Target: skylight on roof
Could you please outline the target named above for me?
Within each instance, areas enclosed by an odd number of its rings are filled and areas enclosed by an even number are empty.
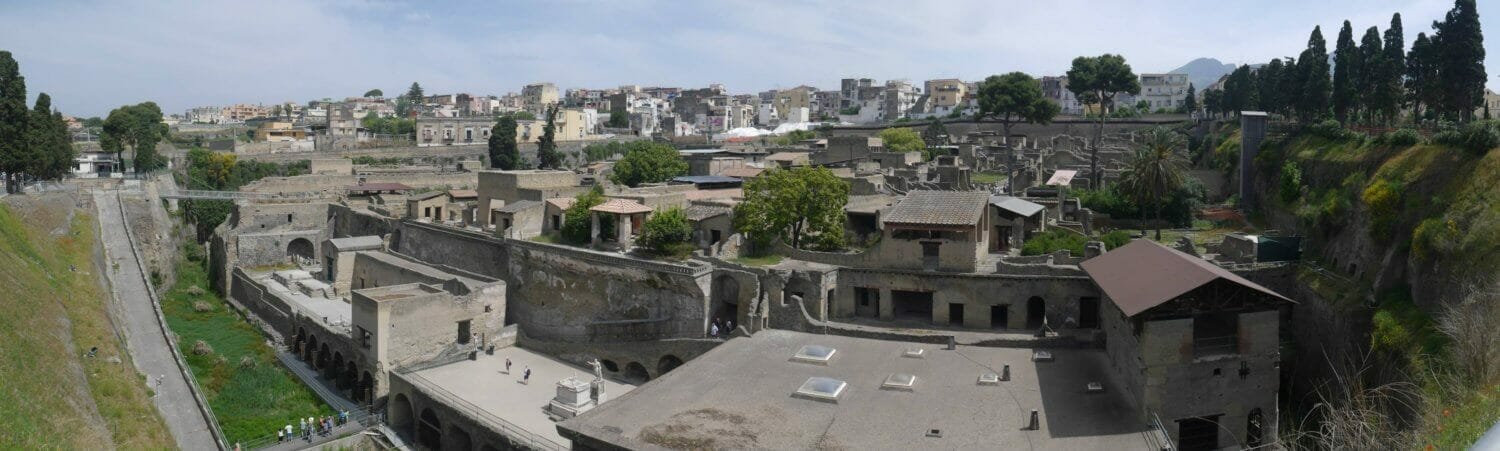
[[[889,375],[882,385],[883,389],[905,390],[909,391],[913,389],[917,376],[910,374],[897,373]]]
[[[802,396],[820,400],[836,401],[837,399],[847,386],[847,383],[841,380],[824,377],[811,377],[797,389],[796,394]]]
[[[827,365],[836,352],[836,348],[818,345],[805,345],[798,350],[792,358],[793,360],[816,364]]]
[[[980,375],[978,382],[979,385],[999,385],[1000,379],[999,375],[995,373],[985,373]]]
[[[903,357],[912,358],[923,358],[925,354],[925,350],[922,348],[914,347],[912,348],[906,348],[903,352]]]

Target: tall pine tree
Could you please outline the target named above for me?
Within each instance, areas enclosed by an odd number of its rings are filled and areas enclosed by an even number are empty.
[[[1415,120],[1420,123],[1424,117],[1424,106],[1430,109],[1436,106],[1437,65],[1435,48],[1425,32],[1419,32],[1412,45],[1406,59],[1406,89]]]
[[[1351,23],[1345,20],[1338,36],[1335,48],[1332,87],[1332,105],[1335,119],[1346,124],[1350,110],[1355,108],[1358,91],[1357,87],[1359,66],[1359,56],[1358,49],[1353,40]],[[1305,54],[1302,59],[1306,62],[1310,62]]]
[[[26,106],[25,82],[19,71],[19,66],[9,51],[0,51],[0,172],[4,173],[7,192],[12,193],[19,192],[20,174],[28,164],[26,159],[29,112]]]
[[[1196,113],[1198,109],[1198,105],[1195,87],[1192,83],[1190,83],[1186,93],[1182,109],[1184,113],[1191,114]]]
[[[1405,53],[1404,33],[1400,13],[1395,13],[1392,17],[1389,27],[1384,34],[1382,65],[1378,84],[1375,88],[1375,104],[1371,105],[1384,125],[1389,125],[1394,123],[1403,103],[1403,76],[1405,69]]]
[[[1472,119],[1475,111],[1483,104],[1483,93],[1487,77],[1484,65],[1485,52],[1483,46],[1483,39],[1475,0],[1456,0],[1454,8],[1448,12],[1443,21],[1434,23],[1435,33],[1431,40],[1435,43],[1438,65],[1441,110],[1447,115],[1465,121]]]
[[[1328,115],[1329,103],[1332,87],[1330,82],[1327,45],[1320,28],[1316,26],[1309,38],[1307,47],[1299,56],[1297,65],[1298,73],[1297,85],[1299,86],[1296,108],[1300,120],[1304,123],[1320,120]]]
[[[538,156],[539,162],[538,167],[542,169],[560,169],[562,166],[562,155],[557,151],[555,139],[556,125],[557,105],[554,104],[549,106],[546,112],[546,121],[543,130],[543,134],[538,139]]]
[[[1362,37],[1359,49],[1359,66],[1360,70],[1357,74],[1355,111],[1358,117],[1369,123],[1374,115],[1372,109],[1380,101],[1377,90],[1385,71],[1384,54],[1382,46],[1382,37],[1377,27],[1370,27]]]

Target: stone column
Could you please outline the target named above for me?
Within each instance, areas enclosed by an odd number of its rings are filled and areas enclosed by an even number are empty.
[[[590,212],[591,220],[591,233],[590,231],[591,244],[595,245],[599,245],[601,240],[600,235],[600,230],[599,213],[595,212]]]
[[[632,229],[632,215],[616,215],[616,225],[617,241],[622,249],[630,246],[632,239],[631,235]]]
[[[889,321],[894,320],[894,314],[893,297],[890,289],[881,288],[879,291],[878,307],[880,320]]]

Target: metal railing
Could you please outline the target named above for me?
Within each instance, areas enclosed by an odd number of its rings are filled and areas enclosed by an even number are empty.
[[[406,379],[416,388],[426,393],[440,403],[474,417],[485,423],[493,430],[498,432],[514,441],[519,445],[533,449],[562,451],[571,449],[571,447],[530,432],[483,409],[469,402],[463,398],[414,373],[405,373],[398,376]]]
[[[347,421],[343,424],[337,425],[334,430],[335,434],[313,440],[308,446],[312,446],[322,441],[329,441],[339,438],[342,432],[350,430],[344,427],[352,424],[357,426],[361,430],[384,422],[384,414],[380,409],[371,406],[349,411]],[[270,448],[283,443],[279,441],[277,434],[272,433],[238,443],[241,449],[248,450]],[[285,443],[296,443],[301,438],[286,438]],[[293,424],[302,418],[294,418],[286,424]],[[294,429],[294,433],[301,432]]]
[[[1172,442],[1170,433],[1167,431],[1158,415],[1153,412],[1148,423],[1150,430],[1146,431],[1146,439],[1148,443],[1154,450],[1167,451],[1174,451],[1176,448]]]

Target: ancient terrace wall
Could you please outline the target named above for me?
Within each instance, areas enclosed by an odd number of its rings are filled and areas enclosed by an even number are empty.
[[[321,262],[321,243],[330,237],[326,203],[281,203],[267,204],[240,202],[235,205],[228,220],[217,228],[209,244],[211,280],[215,288],[223,292],[228,292],[230,274],[229,270],[238,266],[252,267],[291,264],[295,257],[303,261]]]
[[[403,220],[391,234],[391,247],[427,264],[452,268],[507,281],[507,323],[519,324],[527,336],[543,340],[589,341],[624,338],[635,340],[681,336],[702,336],[711,320],[709,309],[712,268],[704,264],[678,264],[658,262],[564,246],[500,238],[473,231]]]

